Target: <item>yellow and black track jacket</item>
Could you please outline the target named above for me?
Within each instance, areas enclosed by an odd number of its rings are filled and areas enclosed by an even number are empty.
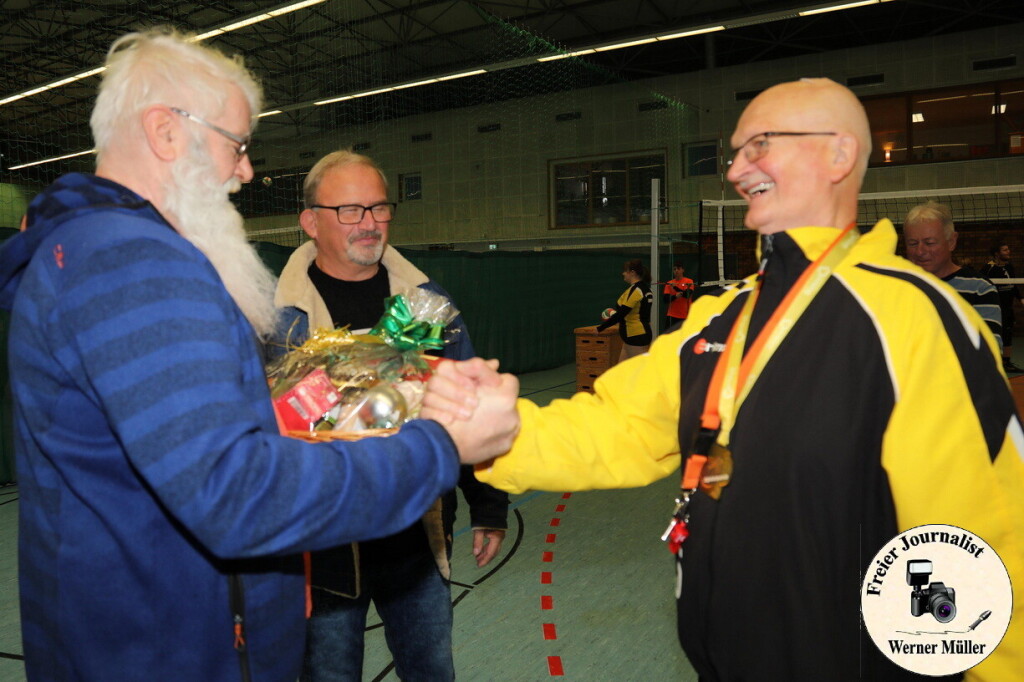
[[[649,286],[641,281],[630,285],[617,301],[617,308],[614,314],[596,327],[600,331],[614,324],[619,324],[620,336],[626,344],[637,346],[645,346],[650,344],[652,337],[652,331],[650,323],[650,313],[653,300]]]
[[[898,680],[911,676],[882,657],[860,625],[859,587],[873,554],[897,533],[922,524],[954,524],[982,537],[996,549],[1009,571],[1017,598],[1009,630],[998,648],[965,678],[998,681],[1019,678],[1024,658],[1024,438],[1007,383],[998,366],[999,349],[987,326],[953,289],[894,254],[897,234],[887,219],[863,235],[778,348],[740,410],[732,433],[733,477],[717,502],[698,492],[690,507],[690,536],[684,545],[678,614],[680,642],[703,680]],[[734,321],[757,281],[754,277],[696,301],[680,330],[658,338],[649,353],[616,365],[595,381],[595,392],[555,401],[545,409],[521,400],[522,429],[510,454],[477,471],[480,480],[512,492],[535,489],[558,491],[641,486],[674,472],[696,435],[709,379]],[[775,235],[748,337],[753,339],[802,271],[837,235],[835,228],[803,227]]]

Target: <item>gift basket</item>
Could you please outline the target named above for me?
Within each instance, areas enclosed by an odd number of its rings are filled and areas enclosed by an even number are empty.
[[[423,399],[425,383],[439,359],[426,352],[443,348],[445,328],[459,313],[445,296],[417,288],[388,298],[385,302],[385,313],[368,334],[353,334],[346,328],[314,331],[306,341],[268,365],[267,372],[274,408],[283,434],[308,440],[354,439],[393,432],[404,422],[417,416]]]

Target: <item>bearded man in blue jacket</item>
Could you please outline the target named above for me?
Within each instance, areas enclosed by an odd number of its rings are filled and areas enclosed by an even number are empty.
[[[64,175],[30,204],[25,231],[7,241],[0,253],[0,305],[11,311],[10,356],[21,502],[19,531],[21,614],[27,675],[32,680],[182,679],[187,680],[296,680],[303,650],[303,573],[298,553],[388,535],[414,523],[458,478],[459,451],[507,448],[518,423],[511,406],[517,389],[513,380],[484,400],[496,417],[486,429],[446,429],[427,419],[410,422],[391,438],[315,445],[279,436],[261,363],[260,340],[275,328],[274,281],[246,240],[241,219],[227,198],[254,174],[246,153],[262,92],[241,63],[174,33],[151,31],[126,35],[113,44],[91,121],[98,155],[96,175]]]

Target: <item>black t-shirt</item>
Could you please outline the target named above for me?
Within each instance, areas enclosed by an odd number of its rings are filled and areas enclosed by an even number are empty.
[[[372,278],[360,281],[347,281],[334,278],[320,270],[314,262],[309,265],[308,275],[324,301],[335,327],[347,325],[354,331],[369,329],[376,325],[384,311],[384,301],[391,295],[388,271],[382,265]],[[360,543],[360,560],[365,565],[372,562],[398,560],[419,547],[429,552],[426,535],[419,521],[404,530],[391,536]]]
[[[377,273],[369,279],[360,281],[348,281],[335,278],[325,273],[314,262],[309,265],[308,275],[325,303],[335,327],[349,325],[353,331],[372,328],[379,320],[384,310],[384,300],[390,296],[390,285],[386,268],[380,266]]]
[[[981,275],[987,279],[1004,279],[1016,277],[1013,265],[1009,262],[1002,265],[991,262],[982,268]],[[995,285],[1000,298],[1001,304],[1004,308],[1009,307],[1012,311],[1013,300],[1022,296],[1018,285],[1001,283]]]

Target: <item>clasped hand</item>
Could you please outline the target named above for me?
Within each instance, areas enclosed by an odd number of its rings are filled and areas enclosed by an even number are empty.
[[[445,427],[455,443],[462,463],[471,464],[485,461],[507,452],[511,447],[520,426],[516,405],[518,394],[518,381],[513,375],[497,373],[498,361],[475,358],[465,361],[445,361],[440,364],[428,382],[420,417],[437,421]]]

